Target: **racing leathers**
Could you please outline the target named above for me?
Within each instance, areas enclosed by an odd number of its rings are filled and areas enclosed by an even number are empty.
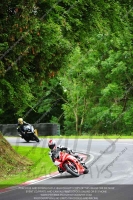
[[[18,125],[17,129],[20,134],[20,135],[23,139],[25,133],[24,130],[24,126],[30,124],[28,123],[24,121],[23,120],[23,124],[18,124]]]
[[[62,146],[59,146],[55,147],[55,148],[51,150],[50,155],[53,162],[55,162],[55,159],[58,158],[59,154],[59,151],[65,151],[75,157],[80,161],[84,160],[82,159],[84,158],[81,158],[77,155],[79,154],[77,154],[70,149],[66,147]],[[64,172],[58,167],[58,169],[59,173],[60,173]]]

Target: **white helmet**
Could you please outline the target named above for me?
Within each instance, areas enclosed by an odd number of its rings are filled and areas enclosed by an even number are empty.
[[[50,149],[52,149],[56,146],[56,142],[55,141],[51,139],[50,141],[49,139],[48,145]]]

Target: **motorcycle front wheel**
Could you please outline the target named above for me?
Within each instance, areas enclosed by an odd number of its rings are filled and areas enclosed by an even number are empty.
[[[84,174],[87,174],[89,171],[86,165],[84,164],[86,163],[82,164],[82,166],[83,166],[85,170],[84,169]]]
[[[24,136],[23,138],[28,144],[29,142],[29,138],[28,138]]]
[[[76,177],[79,177],[79,175],[76,165],[72,162],[68,161],[70,162],[65,163],[65,167],[67,171],[67,172]]]
[[[39,142],[39,138],[35,135],[33,136],[36,142]]]
[[[28,143],[29,143],[29,140],[27,139],[24,140]]]

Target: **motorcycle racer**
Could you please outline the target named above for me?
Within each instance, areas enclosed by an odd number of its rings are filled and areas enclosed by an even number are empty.
[[[24,126],[30,124],[26,122],[22,119],[24,118],[18,118],[18,125],[17,129],[20,134],[20,135],[23,139],[25,133],[24,130]]]
[[[59,151],[64,151],[75,157],[81,162],[82,162],[83,158],[80,158],[79,155],[74,152],[70,149],[66,147],[59,145],[61,146],[57,146],[56,144],[56,141],[51,139],[50,141],[49,139],[48,146],[50,149],[51,150],[50,155],[53,162],[55,162],[55,157],[56,159]],[[59,173],[60,173],[64,172],[62,170],[58,168]]]

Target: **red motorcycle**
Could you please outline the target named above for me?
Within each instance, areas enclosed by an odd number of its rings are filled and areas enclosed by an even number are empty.
[[[72,155],[68,153],[61,151],[57,151],[55,158],[55,160],[54,164],[57,166],[59,166],[57,167],[63,171],[61,172],[65,172],[66,171],[72,175],[76,177],[78,177],[82,174],[87,174],[89,171],[87,167],[83,161],[81,162],[75,157]]]

